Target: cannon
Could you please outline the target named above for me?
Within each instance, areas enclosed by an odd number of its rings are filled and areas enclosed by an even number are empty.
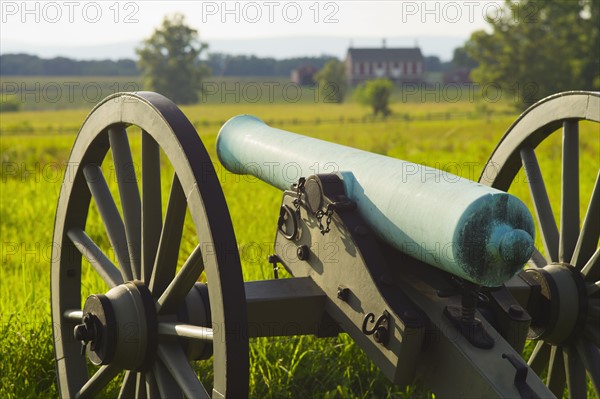
[[[437,179],[438,170],[274,129],[253,116],[236,116],[223,125],[216,142],[220,163],[233,172],[250,174],[284,191],[277,219],[272,221],[275,234],[273,254],[264,260],[273,266],[274,279],[244,282],[233,227],[214,165],[192,124],[171,101],[154,92],[115,93],[97,105],[87,117],[75,141],[61,190],[56,213],[51,271],[51,301],[57,377],[61,398],[95,397],[110,383],[120,385],[119,397],[248,398],[249,337],[298,335],[333,336],[346,332],[394,384],[423,383],[439,397],[532,398],[562,397],[566,386],[569,398],[586,398],[588,379],[598,395],[600,388],[600,222],[600,173],[596,178],[591,198],[580,225],[579,192],[579,121],[600,122],[600,93],[566,92],[546,98],[525,111],[508,130],[492,154],[478,183],[461,178]],[[539,144],[562,127],[560,226],[555,220],[535,152]],[[507,192],[522,167],[527,177],[536,221],[522,201]],[[186,259],[179,254],[187,213],[196,232],[185,234],[196,245]],[[209,382],[198,377],[193,365],[197,361],[211,362],[214,378]],[[168,198],[162,199],[161,169],[173,170]],[[129,137],[141,135],[141,162],[135,164]],[[83,263],[104,282],[103,288],[89,287]],[[101,165],[108,157],[114,164],[114,188]],[[98,230],[106,232],[111,254],[93,239]],[[520,357],[527,339],[537,341],[529,359]],[[534,248],[536,231],[541,236],[542,250]],[[277,278],[281,266],[293,277]],[[314,163],[328,164],[315,174]],[[281,173],[293,167],[297,174]]]

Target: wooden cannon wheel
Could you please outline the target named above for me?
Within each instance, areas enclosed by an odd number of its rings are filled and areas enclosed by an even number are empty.
[[[221,188],[207,152],[191,123],[173,103],[157,93],[140,92],[114,94],[95,107],[82,126],[72,150],[56,213],[51,275],[51,299],[55,353],[60,395],[66,398],[95,396],[110,383],[120,385],[120,397],[230,397],[239,398],[248,396],[248,345],[244,287],[234,232]],[[109,240],[116,262],[85,232],[92,198]],[[84,297],[82,270],[84,257],[110,290]],[[184,263],[178,261],[186,208],[193,222],[197,245]],[[174,174],[164,218],[162,208],[160,171],[165,160],[173,166]],[[213,384],[200,382],[190,360],[210,358],[212,353]],[[118,189],[110,189],[101,165],[111,149]],[[141,163],[135,165],[129,139],[141,131]],[[210,286],[197,282],[203,271]]]
[[[583,222],[580,227],[579,166],[590,168],[594,165],[579,165],[579,121],[600,122],[600,93],[582,92],[565,92],[547,98],[532,106],[519,117],[508,130],[491,156],[480,178],[481,183],[506,191],[515,180],[520,169],[524,168],[544,249],[544,256],[536,249],[529,263],[530,267],[524,271],[524,278],[531,278],[541,284],[542,302],[537,306],[527,307],[533,317],[528,337],[538,341],[527,363],[540,376],[545,375],[546,386],[560,399],[567,385],[569,398],[587,398],[586,371],[600,397],[600,251],[598,244],[600,233],[600,170],[597,176],[589,204]],[[562,161],[555,166],[562,171],[561,191],[560,224],[556,223],[535,151],[539,144],[562,127]]]

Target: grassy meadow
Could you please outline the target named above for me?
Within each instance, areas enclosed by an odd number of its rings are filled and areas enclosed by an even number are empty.
[[[93,105],[84,101],[83,106],[41,110],[27,104],[22,112],[0,114],[0,155],[2,159],[0,226],[2,264],[0,270],[0,398],[56,397],[50,313],[50,265],[54,215],[66,162],[78,128]],[[181,108],[195,126],[212,159],[216,162],[215,143],[220,123],[237,114],[248,113],[292,131],[334,142],[443,169],[455,174],[477,180],[488,158],[504,132],[517,116],[517,112],[507,115],[513,108],[510,101],[488,102],[483,100],[448,102],[431,94],[427,101],[394,102],[392,106],[393,113],[412,115],[414,119],[367,120],[363,123],[347,123],[350,118],[363,118],[370,111],[351,102],[341,105],[317,103],[309,100],[296,102],[282,101],[211,101]],[[426,390],[418,385],[404,389],[391,385],[348,336],[342,334],[335,338],[291,337],[253,340],[251,344],[250,390],[253,398],[393,398],[432,397]],[[282,193],[263,183],[230,174],[217,165],[217,169],[232,218],[241,255],[244,278],[248,280],[271,278],[272,273],[266,258],[271,252]],[[585,213],[600,162],[600,133],[597,125],[581,124],[581,217]],[[556,134],[539,148],[538,156],[556,216],[559,221],[561,138]],[[109,244],[97,214],[92,210],[88,233],[106,249]],[[84,264],[82,291],[92,293],[103,289],[101,280]],[[510,191],[530,204],[527,184],[521,172]],[[426,119],[427,114],[481,113],[481,117],[464,119]],[[194,246],[193,229],[186,224],[181,252],[184,259]],[[199,364],[199,375],[210,374],[206,365]],[[139,151],[140,141],[132,138],[132,151]],[[165,204],[169,187],[165,184],[163,198]],[[114,386],[105,395],[114,396]]]

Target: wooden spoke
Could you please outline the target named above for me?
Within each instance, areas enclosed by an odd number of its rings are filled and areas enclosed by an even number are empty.
[[[140,268],[141,252],[141,206],[140,197],[135,170],[126,129],[123,125],[120,125],[109,128],[108,132],[117,179],[121,202],[125,226],[126,235],[133,275],[136,280],[141,278]]]
[[[579,234],[579,148],[579,126],[578,121],[573,119],[563,121],[563,141],[562,174],[561,209],[560,229],[559,252],[559,261],[570,264]]]
[[[158,356],[163,362],[186,396],[188,398],[203,398],[210,399],[210,397],[198,379],[195,373],[191,367],[181,347],[177,344],[160,343],[158,347]]]
[[[547,380],[547,385],[554,395],[558,397],[562,397],[566,382],[565,373],[563,353],[561,347],[556,346],[552,346],[549,362]]]
[[[104,253],[83,230],[77,227],[73,227],[66,233],[75,246],[94,268],[110,288],[123,283],[124,279],[128,276],[122,276],[119,270]]]
[[[136,393],[135,387],[136,389],[136,373],[128,370],[125,374],[123,381],[118,397],[120,399],[128,399],[136,397],[135,393]]]
[[[527,264],[531,267],[538,268],[542,268],[548,264],[547,260],[544,258],[538,250],[534,248],[534,251],[531,258]]]
[[[200,244],[193,251],[178,273],[165,290],[158,300],[157,308],[158,314],[166,314],[176,312],[178,307],[192,288],[195,283],[204,269]]]
[[[148,399],[160,399],[160,396],[156,381],[154,374],[152,370],[147,370],[145,373],[146,390],[147,396]]]
[[[160,150],[158,145],[148,132],[142,131],[142,138],[142,234],[142,280],[146,282],[150,281],[158,247],[162,228],[161,182],[160,171]]]
[[[551,346],[542,341],[538,341],[528,361],[528,365],[539,375],[544,369],[549,360],[550,354]]]
[[[600,322],[600,299],[596,299],[594,302],[594,300],[590,300],[588,304],[587,315],[590,320],[596,321]],[[600,325],[597,325],[597,327],[600,327]]]
[[[206,341],[213,342],[213,329],[205,327],[198,326],[180,323],[159,323],[158,330],[159,335],[168,336],[172,336],[179,337],[188,338],[200,341]]]
[[[592,256],[598,245],[598,241],[600,237],[600,171],[599,169],[592,194],[584,220],[582,225],[582,229],[575,248],[573,256],[572,263],[577,269],[581,270],[585,264]]]
[[[141,373],[137,373],[136,379],[135,392],[135,398],[141,399],[142,398],[146,398],[147,396],[146,391],[146,387],[145,374],[140,372]]]
[[[162,398],[181,398],[183,394],[177,383],[172,376],[163,363],[160,359],[157,359],[153,365],[152,372],[155,377],[160,396]]]
[[[575,347],[570,347],[564,350],[564,361],[566,365],[566,379],[570,395],[570,399],[587,399],[587,392],[586,371],[577,351]]]
[[[580,357],[592,381],[594,388],[596,392],[596,395],[600,396],[600,350],[590,342],[586,340],[580,340],[577,345],[577,350]]]
[[[124,225],[101,169],[98,165],[91,164],[84,167],[84,175],[91,193],[95,201],[104,224],[113,249],[115,253],[122,272],[127,280],[133,280],[133,276],[130,264],[129,254],[125,244],[127,242]]]
[[[186,207],[186,199],[177,175],[174,175],[166,212],[164,225],[162,229],[158,250],[150,282],[149,288],[154,297],[160,297],[175,274],[184,222]]]
[[[527,178],[533,201],[535,211],[538,221],[546,254],[550,261],[554,262],[558,261],[558,255],[559,235],[557,225],[552,210],[541,172],[534,150],[528,147],[523,147],[520,152],[522,162]]]
[[[76,394],[75,398],[79,399],[90,398],[94,397],[98,393],[115,377],[117,376],[120,371],[118,368],[112,365],[108,365],[106,366],[102,366],[96,371]]]
[[[599,348],[600,348],[600,331],[598,327],[600,323],[600,322],[597,318],[592,322],[588,322],[588,324],[585,329],[585,336],[591,341],[593,345]]]
[[[585,280],[590,281],[597,281],[600,277],[600,248],[598,248],[582,269],[581,272],[582,275],[585,276]]]

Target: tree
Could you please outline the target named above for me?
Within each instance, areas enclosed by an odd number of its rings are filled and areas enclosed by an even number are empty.
[[[355,97],[360,104],[370,106],[373,108],[373,113],[376,117],[380,112],[385,117],[391,113],[389,106],[389,100],[394,87],[393,82],[387,79],[379,78],[378,79],[367,81],[358,86],[355,92]]]
[[[459,47],[454,49],[453,55],[452,64],[455,68],[463,68],[472,69],[477,67],[478,65],[477,61],[470,57],[465,47]]]
[[[517,3],[506,0],[501,12],[489,21],[493,32],[478,31],[473,33],[466,45],[467,54],[480,64],[472,73],[473,80],[483,84],[496,84],[505,93],[510,93],[520,108],[524,107],[550,94],[566,90],[586,89],[600,89],[600,20],[600,2],[596,0],[567,1],[561,0],[523,0]]]
[[[332,59],[326,63],[322,69],[314,75],[314,80],[318,85],[319,91],[321,94],[324,102],[342,103],[347,89],[346,74],[345,64],[343,62],[336,59]]]
[[[425,59],[425,70],[429,72],[441,72],[442,70],[442,63],[439,57],[435,56],[426,56]]]
[[[185,24],[185,17],[181,14],[165,17],[160,28],[155,30],[151,37],[145,40],[140,48],[136,49],[139,58],[138,65],[142,73],[145,88],[159,92],[179,104],[195,103],[198,99],[198,93],[201,89],[201,83],[204,78],[210,75],[210,70],[199,61],[202,53],[207,49],[207,45],[199,40],[198,32]]]

